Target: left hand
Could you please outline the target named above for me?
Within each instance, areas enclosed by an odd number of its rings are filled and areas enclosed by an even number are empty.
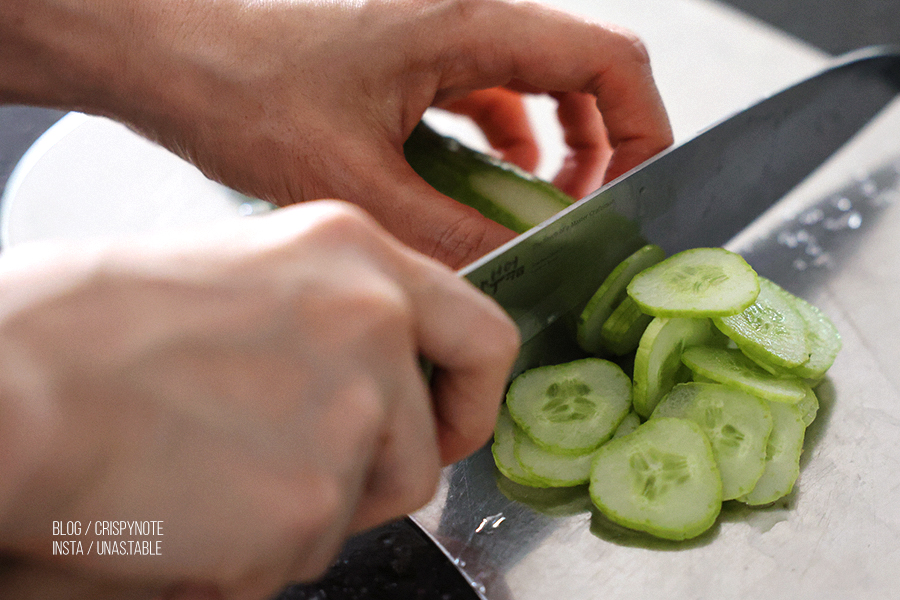
[[[72,86],[54,100],[45,92],[39,100],[117,117],[199,166],[207,175],[245,193],[283,204],[326,197],[340,198],[361,205],[403,242],[452,266],[460,267],[513,237],[513,233],[434,190],[413,172],[403,157],[402,144],[429,106],[443,106],[472,115],[490,139],[527,167],[536,155],[517,93],[551,93],[559,102],[559,118],[572,153],[555,182],[576,197],[595,186],[605,166],[607,179],[619,175],[671,144],[673,135],[652,77],[648,56],[637,37],[621,29],[585,21],[537,4],[499,0],[397,0],[323,1],[187,0],[169,4],[145,0],[56,0],[77,7],[56,20],[66,26],[52,38],[57,47],[84,34],[79,53],[56,62],[45,56],[35,68],[53,65],[60,70],[46,87]],[[43,13],[31,11],[26,18],[38,21]]]

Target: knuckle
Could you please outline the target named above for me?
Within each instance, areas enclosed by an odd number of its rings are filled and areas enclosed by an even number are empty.
[[[619,27],[615,27],[612,31],[619,41],[618,47],[621,54],[621,58],[630,62],[646,66],[650,65],[650,57],[648,49],[642,39],[634,32],[628,29]]]
[[[429,253],[435,259],[453,268],[459,268],[480,257],[483,251],[486,233],[483,222],[483,217],[473,211],[472,213],[467,213],[455,221],[449,224],[437,235],[435,244]]]

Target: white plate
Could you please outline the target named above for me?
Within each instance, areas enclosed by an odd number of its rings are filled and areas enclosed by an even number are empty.
[[[28,150],[11,175],[2,199],[0,241],[4,248],[29,241],[48,239],[80,239],[103,235],[128,235],[178,227],[187,227],[267,210],[268,205],[240,194],[208,179],[195,167],[164,149],[111,120],[71,112],[55,124]]]

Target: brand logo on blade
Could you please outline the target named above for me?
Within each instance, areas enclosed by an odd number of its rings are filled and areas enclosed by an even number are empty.
[[[501,283],[505,281],[512,281],[525,274],[525,266],[519,264],[519,258],[517,254],[509,260],[495,267],[490,273],[488,278],[480,281],[478,287],[484,292],[490,295],[496,295],[498,289]]]

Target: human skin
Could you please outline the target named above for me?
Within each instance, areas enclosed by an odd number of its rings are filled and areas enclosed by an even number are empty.
[[[339,198],[362,206],[404,243],[458,268],[513,237],[513,233],[432,189],[412,171],[403,157],[402,144],[428,107],[443,106],[474,117],[494,143],[520,165],[532,166],[537,148],[529,130],[518,92],[551,93],[559,102],[559,119],[571,152],[555,183],[574,196],[582,196],[601,180],[617,176],[671,144],[672,136],[643,45],[634,35],[611,26],[590,23],[538,4],[485,0],[324,0],[315,2],[234,0],[161,2],[142,0],[5,0],[0,10],[0,99],[77,109],[113,116],[196,164],[205,174],[241,191],[282,205],[318,198]]]
[[[262,597],[290,579],[308,580],[320,574],[349,535],[415,510],[432,496],[441,467],[477,450],[489,437],[519,340],[514,325],[498,306],[449,269],[399,243],[359,209],[346,203],[319,201],[201,231],[130,240],[24,246],[9,250],[0,262],[0,375],[4,391],[0,423],[0,550],[112,582],[132,582],[137,590],[163,590],[180,582],[211,584],[228,598]],[[159,557],[52,556],[52,521],[161,520],[165,528]],[[430,386],[421,373],[420,354],[436,367]],[[93,530],[77,537],[85,546],[100,539]]]

